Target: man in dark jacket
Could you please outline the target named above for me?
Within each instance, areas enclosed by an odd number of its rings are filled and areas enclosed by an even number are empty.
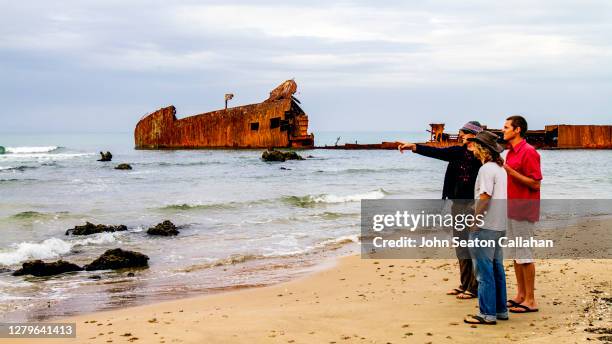
[[[398,148],[400,152],[411,150],[418,154],[448,162],[443,185],[442,198],[453,200],[452,215],[471,212],[471,204],[474,198],[474,186],[481,163],[467,148],[467,139],[473,137],[483,129],[478,121],[470,121],[459,130],[459,140],[464,143],[462,145],[440,148],[404,142],[399,142]],[[457,247],[456,252],[459,261],[460,275],[460,286],[448,292],[447,295],[455,295],[461,299],[467,299],[476,298],[478,286],[468,248]],[[462,240],[467,240],[468,230],[456,231],[452,234]]]

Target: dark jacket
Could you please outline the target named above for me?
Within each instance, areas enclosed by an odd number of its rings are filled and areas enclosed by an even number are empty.
[[[421,155],[449,162],[446,170],[442,195],[442,199],[474,199],[474,187],[478,171],[482,164],[479,160],[474,157],[473,153],[469,151],[465,145],[459,146],[453,146],[442,148],[431,147],[426,145],[417,144],[415,152]]]

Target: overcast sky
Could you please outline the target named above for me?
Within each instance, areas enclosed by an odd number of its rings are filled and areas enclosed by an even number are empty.
[[[222,108],[224,93],[234,92],[233,106],[262,101],[277,84],[293,77],[298,84],[298,97],[310,118],[310,130],[394,130],[421,131],[431,122],[445,122],[451,131],[467,120],[478,119],[492,127],[500,127],[507,114],[524,113],[533,129],[556,123],[612,124],[612,1],[487,1],[288,1],[64,1],[0,1],[0,132],[78,131],[131,131],[142,115],[173,103],[180,117]]]

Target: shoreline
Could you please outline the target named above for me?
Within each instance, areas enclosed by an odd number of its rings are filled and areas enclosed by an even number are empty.
[[[77,339],[63,339],[68,343],[123,343],[127,342],[158,343],[200,343],[204,340],[213,343],[265,343],[274,342],[297,343],[340,343],[344,342],[377,343],[414,341],[457,342],[483,341],[546,343],[553,340],[558,343],[573,343],[580,338],[585,339],[599,336],[584,332],[583,328],[598,328],[607,326],[606,310],[601,311],[602,302],[593,299],[610,298],[610,273],[601,275],[601,271],[610,271],[611,260],[566,261],[562,260],[538,261],[539,278],[540,313],[512,315],[510,320],[494,326],[472,326],[462,323],[463,316],[476,311],[477,300],[458,300],[443,293],[456,285],[456,263],[452,260],[431,260],[361,259],[358,254],[337,259],[336,264],[324,270],[277,285],[230,291],[221,293],[57,319],[53,322],[73,322],[77,324]],[[509,296],[514,289],[513,276],[508,276]],[[32,342],[32,339],[19,339],[11,342]],[[57,339],[37,340],[36,342],[57,342]],[[607,302],[607,317],[611,305]],[[0,339],[0,343],[8,343],[7,339]],[[571,282],[580,279],[584,284]]]
[[[308,252],[283,256],[249,258],[249,256],[231,257],[216,262],[192,265],[186,268],[171,269],[172,273],[186,273],[185,279],[192,273],[198,274],[200,270],[207,271],[204,276],[221,278],[221,282],[211,286],[201,285],[202,277],[196,277],[190,287],[188,280],[178,281],[172,287],[174,291],[163,290],[160,294],[148,294],[146,298],[136,292],[118,297],[121,301],[112,300],[113,294],[104,288],[111,287],[117,290],[136,288],[143,282],[138,272],[135,277],[124,277],[130,269],[108,273],[117,275],[102,280],[102,286],[90,285],[80,287],[89,289],[88,293],[100,293],[107,296],[103,301],[96,299],[83,299],[83,292],[66,299],[39,300],[28,308],[7,311],[0,317],[4,323],[21,322],[51,322],[64,318],[150,305],[186,299],[224,294],[236,290],[247,290],[277,285],[299,279],[324,270],[335,264],[336,259],[359,252],[358,243],[348,238],[342,237],[330,241],[323,245]],[[231,274],[243,276],[240,281],[229,282],[225,280]],[[82,276],[80,280],[95,283],[99,280],[90,280],[95,273],[88,276]],[[140,271],[146,273],[155,266]],[[253,273],[256,277],[243,277]],[[49,277],[39,277],[44,280]]]
[[[332,256],[320,261],[316,269],[289,281],[271,285],[246,288],[123,308],[50,319],[46,322],[74,322],[77,326],[77,338],[61,341],[68,343],[200,343],[204,341],[214,343],[376,343],[417,342],[456,343],[480,341],[489,342],[572,343],[589,338],[596,340],[612,330],[609,325],[612,320],[612,259],[558,259],[538,260],[536,288],[540,312],[528,314],[511,314],[509,321],[501,321],[495,326],[479,325],[475,327],[462,323],[464,315],[477,312],[477,300],[458,300],[444,293],[457,285],[458,271],[456,259],[426,259],[362,258],[358,253],[346,256]],[[609,235],[612,219],[591,220],[567,228],[573,232],[583,229],[586,224],[599,233]],[[505,264],[509,298],[514,295],[515,289],[512,262],[507,260]],[[32,342],[32,339],[4,339],[0,343]],[[36,339],[37,343],[56,343],[58,339]],[[605,334],[585,332],[585,329],[600,330]]]

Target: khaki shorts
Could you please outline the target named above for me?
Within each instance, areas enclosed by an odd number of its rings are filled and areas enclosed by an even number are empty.
[[[523,239],[527,239],[534,237],[534,230],[535,224],[528,221],[519,221],[511,219],[508,219],[507,228],[507,236],[508,240]],[[506,252],[508,257],[512,257],[517,264],[525,264],[534,263],[533,248],[529,247],[507,247]]]

